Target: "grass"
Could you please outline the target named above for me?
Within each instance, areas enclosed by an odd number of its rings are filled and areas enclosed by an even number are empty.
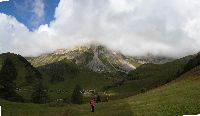
[[[49,79],[49,76],[45,77],[44,75],[44,85],[48,88],[46,89],[50,90],[48,93],[51,101],[55,101],[57,99],[63,99],[65,98],[70,99],[74,88],[76,85],[80,85],[81,87],[82,88],[87,90],[94,89],[97,91],[100,91],[102,87],[103,87],[110,84],[115,82],[116,80],[112,78],[108,78],[104,75],[99,74],[91,72],[84,71],[86,72],[81,71],[76,77],[70,77],[66,76],[64,81],[60,82],[51,83]],[[26,89],[28,90],[19,92],[20,95],[22,95],[29,101],[31,100],[30,96],[33,91],[32,88],[25,87],[22,89]],[[87,97],[86,99],[85,97],[84,102],[86,102]]]
[[[129,79],[124,82],[122,86],[115,87],[108,90],[108,92],[115,94],[113,95],[115,96],[110,96],[116,99],[119,98],[124,98],[130,96],[135,95],[142,92],[156,88],[170,82],[171,81],[176,79],[178,70],[182,69],[187,62],[188,60],[192,58],[192,56],[188,56],[188,57],[183,58],[170,62],[163,64],[146,64],[142,65],[135,70],[129,73],[134,77],[137,77],[137,79]]]
[[[196,114],[200,113],[200,93],[199,95],[200,87],[200,67],[198,67],[183,75],[179,78],[163,86],[147,92],[131,97],[123,99],[117,100],[101,103],[96,103],[96,111],[93,113],[89,112],[89,104],[77,105],[70,105],[64,104],[59,106],[55,105],[46,104],[42,105],[31,104],[25,103],[27,104],[14,103],[2,100],[0,100],[0,104],[2,107],[2,111],[3,115],[28,116],[36,116],[40,115],[45,116],[55,116],[70,115],[75,116],[79,115],[92,116],[109,116],[113,115],[124,116],[134,115],[138,116],[142,116],[146,115],[151,116],[164,116],[175,115],[192,114]]]
[[[142,65],[142,64],[137,61],[136,59],[130,58],[129,57],[128,62],[137,68],[138,67]]]
[[[77,84],[81,86],[84,89],[95,89],[96,91],[100,91],[100,89],[104,86],[108,85],[114,82],[115,82],[115,80],[111,78],[107,78],[106,76],[99,74],[91,72],[82,71],[75,77],[66,77],[64,82],[51,83],[47,80],[45,80],[46,86],[51,90],[64,90],[68,92],[62,93],[51,92],[49,93],[51,98],[54,99],[66,97],[70,97],[74,88]]]

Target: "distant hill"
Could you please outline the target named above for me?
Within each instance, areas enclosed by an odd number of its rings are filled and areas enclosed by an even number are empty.
[[[5,59],[8,58],[12,61],[17,71],[17,77],[15,81],[14,79],[14,82],[16,86],[16,92],[22,96],[25,100],[25,101],[29,101],[30,99],[31,94],[35,85],[39,80],[43,79],[40,72],[29,63],[25,58],[20,55],[19,55],[12,53],[2,53],[4,54],[0,54],[0,71],[2,66],[2,65]]]
[[[17,85],[17,87],[29,86],[30,85],[34,84],[35,81],[37,81],[37,79],[41,79],[42,78],[40,72],[29,63],[25,58],[20,55],[12,53],[2,53],[4,54],[0,54],[0,70],[1,68],[1,67],[5,59],[7,58],[11,59],[14,64],[16,69],[17,69],[17,79],[15,81]]]
[[[174,59],[175,61],[175,58],[163,56],[148,54],[147,55],[141,56],[135,56],[131,58],[133,58],[138,61],[138,62],[142,64],[149,63],[158,64],[162,64],[173,61]]]

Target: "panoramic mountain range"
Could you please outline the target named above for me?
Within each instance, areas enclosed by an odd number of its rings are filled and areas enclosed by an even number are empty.
[[[23,97],[24,102],[31,102],[31,96],[36,84],[41,81],[44,85],[49,96],[50,103],[59,100],[64,100],[63,102],[69,104],[73,89],[76,85],[80,85],[85,93],[82,95],[84,96],[83,103],[87,103],[89,97],[99,95],[103,103],[109,95],[109,100],[116,100],[136,95],[147,91],[151,91],[152,89],[159,88],[178,79],[183,75],[192,69],[194,69],[200,65],[200,59],[199,54],[190,55],[179,59],[175,59],[166,57],[148,55],[146,56],[126,56],[119,52],[111,50],[103,46],[99,45],[88,45],[86,46],[82,46],[71,49],[60,49],[55,51],[51,53],[44,54],[37,57],[25,57],[12,53],[6,53],[0,54],[0,68],[2,68],[3,64],[6,59],[11,59],[17,71],[17,77],[14,82],[16,86],[16,91],[19,95]],[[199,71],[199,68],[195,69]],[[193,72],[190,72],[193,76]],[[8,104],[5,101],[4,104]]]
[[[161,64],[174,60],[172,58],[156,56],[150,55],[150,54],[146,56],[135,57],[123,55],[122,53],[109,49],[104,46],[100,45],[95,45],[91,44],[93,45],[88,45],[76,47],[72,49],[59,49],[51,53],[46,54],[36,57],[28,59],[34,67],[43,67],[46,65],[51,64],[62,61],[70,61],[77,65],[83,67],[81,68],[86,68],[98,73],[107,73],[122,72],[127,73],[135,69],[142,64],[146,63],[150,63]]]

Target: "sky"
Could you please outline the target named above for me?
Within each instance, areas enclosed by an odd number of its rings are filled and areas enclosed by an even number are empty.
[[[8,52],[12,52],[26,56],[37,56],[41,54],[51,52],[57,49],[66,48],[71,48],[90,43],[96,43],[104,45],[111,49],[119,51],[126,55],[138,56],[143,55],[150,54],[162,56],[175,57],[177,58],[196,53],[200,51],[200,0],[0,0],[0,53]]]

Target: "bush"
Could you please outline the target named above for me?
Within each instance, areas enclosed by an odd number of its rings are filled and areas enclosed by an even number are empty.
[[[97,95],[96,102],[98,102],[96,103],[101,102],[101,100],[100,95]]]
[[[188,61],[189,62],[185,65],[183,69],[182,74],[190,70],[195,67],[200,65],[200,53],[198,53],[196,57]]]
[[[0,97],[7,100],[12,101],[20,102],[24,101],[22,97],[15,92],[16,85],[15,85],[13,81],[15,80],[17,76],[17,72],[15,67],[11,60],[8,57],[4,62],[2,68],[0,72]]]
[[[37,83],[34,89],[34,92],[33,92],[31,97],[33,102],[36,103],[40,104],[45,103],[47,103],[49,100],[48,94],[45,87],[43,85],[41,81],[38,83]]]
[[[81,92],[81,87],[79,85],[75,85],[77,86],[75,87],[71,97],[71,102],[75,104],[82,104],[83,102],[83,96]]]
[[[142,93],[146,92],[146,88],[142,88],[141,90],[141,94]]]
[[[71,99],[67,97],[63,99],[63,102],[66,103],[70,104],[71,103]]]

